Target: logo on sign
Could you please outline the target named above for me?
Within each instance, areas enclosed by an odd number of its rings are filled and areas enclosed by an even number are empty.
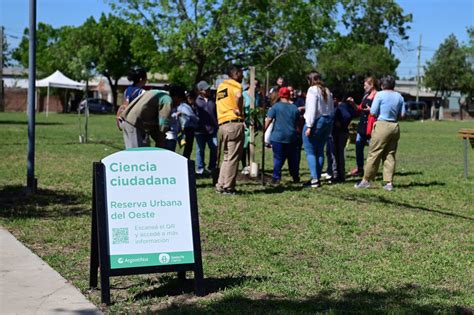
[[[170,255],[165,253],[161,254],[160,254],[158,258],[159,262],[163,264],[166,264],[170,262]]]
[[[117,262],[120,264],[124,263],[124,259],[122,258],[118,258]]]

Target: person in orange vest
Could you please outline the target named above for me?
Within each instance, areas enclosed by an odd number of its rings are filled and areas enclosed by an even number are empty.
[[[221,83],[218,87],[216,97],[216,105],[219,128],[219,139],[220,147],[223,151],[224,155],[220,169],[218,181],[216,185],[216,192],[226,194],[236,194],[235,187],[239,161],[243,150],[244,138],[244,118],[242,88],[243,70],[240,65],[231,65],[228,71],[229,78]]]

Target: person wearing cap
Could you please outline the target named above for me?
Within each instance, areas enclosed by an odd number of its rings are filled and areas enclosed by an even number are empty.
[[[297,152],[297,125],[300,115],[299,111],[294,105],[290,103],[291,91],[286,87],[281,87],[278,92],[278,94],[280,101],[273,105],[267,115],[265,122],[265,129],[274,121],[273,129],[270,138],[272,146],[274,167],[273,168],[272,184],[279,184],[281,177],[281,170],[286,160],[288,159],[289,172],[293,179],[296,183],[300,181],[299,172],[299,166]]]
[[[196,160],[197,168],[196,173],[201,175],[212,172],[212,170],[216,168],[217,160],[217,132],[218,128],[216,107],[216,103],[211,97],[211,86],[205,81],[200,81],[197,85],[198,96],[195,101],[199,118],[198,128],[195,134],[197,144],[196,149]],[[205,157],[205,153],[206,143],[210,151],[208,168],[206,170]]]
[[[169,92],[158,90],[151,90],[143,93],[134,99],[121,114],[123,135],[126,149],[140,147],[146,147],[150,146],[149,136],[154,140],[157,147],[165,148],[165,134],[168,130],[171,116],[172,104],[177,102],[177,96],[184,93],[183,89],[177,86],[172,86]]]
[[[244,140],[244,124],[243,103],[242,88],[243,70],[241,66],[237,65],[231,65],[228,71],[229,78],[221,83],[217,90],[216,101],[217,115],[219,127],[219,142],[224,154],[223,160],[220,169],[218,181],[216,185],[216,189],[217,193],[232,194],[236,193],[235,187],[239,161],[242,153]]]

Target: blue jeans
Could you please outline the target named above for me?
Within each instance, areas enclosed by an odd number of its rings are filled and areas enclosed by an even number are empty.
[[[306,131],[308,128],[305,123],[302,134],[303,136],[303,143],[306,154],[308,165],[312,179],[320,179],[324,162],[324,147],[326,143],[331,132],[332,126],[332,117],[328,116],[320,116],[316,121],[311,131],[310,137],[306,137]]]
[[[364,148],[366,144],[371,140],[365,135],[358,133],[357,132],[355,148],[356,150],[356,161],[357,167],[360,171],[364,169]]]
[[[196,149],[196,162],[198,171],[204,170],[205,166],[205,151],[206,143],[209,147],[210,151],[210,155],[208,168],[211,170],[216,168],[217,158],[217,132],[210,134],[195,134],[197,144]]]
[[[272,141],[273,161],[274,165],[273,170],[273,180],[281,180],[281,171],[286,159],[288,159],[288,163],[290,175],[292,176],[293,180],[299,180],[299,166],[297,146],[297,142],[289,143],[284,143]]]

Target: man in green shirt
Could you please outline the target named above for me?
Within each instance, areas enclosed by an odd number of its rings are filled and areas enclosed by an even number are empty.
[[[131,103],[128,106],[121,115],[123,122],[122,126],[125,145],[126,148],[145,147],[150,146],[150,136],[155,142],[156,147],[164,147],[165,134],[169,127],[172,105],[177,102],[176,95],[184,93],[184,89],[178,86],[171,86],[169,92],[161,90],[152,90],[144,92]]]

